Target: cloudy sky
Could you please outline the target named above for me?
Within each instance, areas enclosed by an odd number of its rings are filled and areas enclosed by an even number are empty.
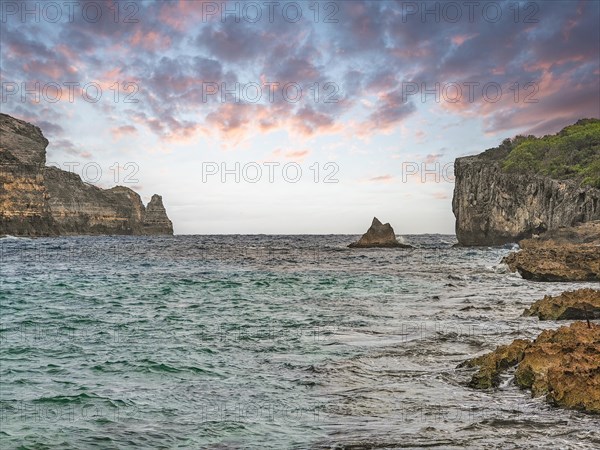
[[[153,193],[161,193],[177,234],[248,233],[362,233],[374,216],[392,223],[397,233],[453,233],[451,161],[460,156],[478,153],[518,133],[550,134],[582,117],[600,117],[599,1],[471,2],[340,1],[336,2],[214,2],[195,0],[163,1],[59,1],[5,1],[0,4],[0,45],[1,111],[39,125],[49,140],[47,162],[79,173],[85,180],[106,188],[118,183],[136,189],[147,202]]]

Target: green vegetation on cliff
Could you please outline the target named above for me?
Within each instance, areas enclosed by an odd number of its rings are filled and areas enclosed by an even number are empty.
[[[505,139],[499,147],[486,151],[482,157],[499,161],[504,171],[516,173],[533,173],[548,176],[555,179],[571,179],[600,189],[600,119],[583,119],[572,125],[566,127],[555,135],[549,135],[539,138],[532,136],[517,136],[512,139]]]

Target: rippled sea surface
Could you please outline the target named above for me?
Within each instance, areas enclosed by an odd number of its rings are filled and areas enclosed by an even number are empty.
[[[345,247],[357,236],[246,236],[86,237],[0,240],[0,382],[0,448],[167,448],[272,449],[445,448],[501,449],[524,448],[600,448],[599,418],[554,408],[514,386],[508,373],[499,390],[475,391],[465,386],[473,370],[455,368],[460,362],[518,338],[533,338],[543,329],[558,326],[521,316],[523,309],[538,298],[587,284],[531,283],[507,272],[501,261],[511,248],[454,249],[455,237],[435,235],[406,236],[414,250],[352,250]]]

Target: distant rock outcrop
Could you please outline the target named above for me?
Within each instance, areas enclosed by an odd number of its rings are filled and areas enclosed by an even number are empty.
[[[600,221],[593,221],[576,227],[559,229],[546,233],[538,238],[524,240],[520,242],[521,250],[508,255],[504,260],[512,271],[518,271],[524,279],[536,281],[600,281]]]
[[[389,223],[383,224],[375,217],[374,217],[371,225],[367,232],[356,242],[349,245],[350,248],[413,248],[409,245],[403,244],[398,242],[393,229]]]
[[[45,167],[47,141],[38,127],[4,114],[0,114],[0,234],[20,236],[83,235],[142,235],[173,234],[172,224],[168,218],[160,196],[155,195],[146,209],[139,195],[131,189],[120,186],[104,190],[84,182],[78,175],[52,167]]]

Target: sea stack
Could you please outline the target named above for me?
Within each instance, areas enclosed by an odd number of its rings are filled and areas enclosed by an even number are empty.
[[[409,245],[403,244],[398,242],[393,229],[389,223],[383,224],[375,217],[374,217],[371,225],[367,232],[356,242],[349,245],[350,248],[413,248]]]
[[[173,226],[171,221],[168,217],[162,200],[162,196],[154,194],[151,199],[146,208],[143,224],[143,231],[145,235],[165,235],[163,234],[172,235],[173,233]]]

